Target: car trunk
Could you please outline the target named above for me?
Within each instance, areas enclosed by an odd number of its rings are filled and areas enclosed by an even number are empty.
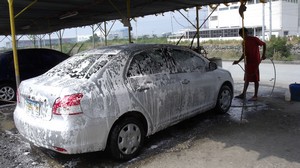
[[[75,85],[74,80],[76,79],[71,79],[59,78],[55,77],[55,79],[47,78],[49,80],[43,80],[43,77],[36,77],[38,78],[33,78],[22,82],[18,90],[18,106],[21,106],[28,115],[37,119],[51,120],[52,116],[52,111],[53,105],[56,99],[63,95],[68,95],[69,89],[63,89],[67,87],[72,89],[71,85]]]

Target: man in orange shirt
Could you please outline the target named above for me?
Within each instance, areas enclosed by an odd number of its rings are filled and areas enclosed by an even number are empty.
[[[243,39],[243,44],[242,42],[243,49],[243,53],[239,60],[233,62],[233,64],[238,64],[241,60],[245,59],[245,67],[244,82],[245,80],[243,91],[240,95],[236,96],[236,98],[240,98],[241,99],[245,98],[247,89],[249,84],[249,82],[254,82],[255,87],[254,96],[250,99],[248,100],[252,101],[256,101],[258,96],[257,96],[259,85],[259,79],[260,81],[259,72],[259,66],[260,62],[266,58],[265,56],[266,46],[265,42],[262,41],[256,37],[250,36],[248,35],[248,31],[246,28],[242,28],[239,30],[239,34]],[[262,57],[260,57],[260,53],[259,48],[262,45],[263,49]]]

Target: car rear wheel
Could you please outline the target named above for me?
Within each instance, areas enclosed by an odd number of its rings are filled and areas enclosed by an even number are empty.
[[[229,86],[225,85],[223,85],[220,90],[218,95],[217,104],[216,103],[215,109],[217,112],[218,113],[223,114],[227,112],[228,112],[229,109],[231,105],[233,97],[233,93],[231,88]]]
[[[16,99],[16,90],[14,86],[10,84],[3,84],[1,85],[0,86],[0,100],[7,101],[12,101]]]
[[[135,118],[131,117],[129,117],[122,120],[115,125],[112,130],[110,137],[109,148],[111,153],[113,157],[119,160],[128,160],[134,158],[140,151],[143,145],[144,141],[145,133],[142,123]]]

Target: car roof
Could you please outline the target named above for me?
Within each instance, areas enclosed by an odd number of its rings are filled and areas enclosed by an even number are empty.
[[[40,52],[38,51],[48,52],[52,52],[61,53],[63,55],[69,56],[69,55],[59,51],[53,49],[45,48],[27,48],[23,49],[17,49],[18,54],[19,53],[28,52],[32,52],[36,51]],[[1,51],[0,55],[7,55],[12,54],[13,51],[11,50],[8,51],[2,52]]]
[[[170,44],[134,44],[130,43],[132,44],[128,44],[109,46],[105,46],[94,49],[88,50],[78,53],[79,55],[84,54],[101,53],[109,53],[116,54],[119,52],[134,52],[142,50],[147,50],[147,49],[165,47],[179,48],[183,49],[185,47],[179,46],[178,46]]]

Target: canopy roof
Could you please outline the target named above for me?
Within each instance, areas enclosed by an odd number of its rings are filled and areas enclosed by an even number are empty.
[[[126,18],[128,15],[128,11],[130,11],[130,17],[136,17],[160,13],[182,9],[212,4],[216,4],[234,2],[238,2],[238,0],[13,0],[13,4],[15,17],[15,22],[16,34],[44,34],[54,32],[66,28],[78,27],[85,26],[107,21]],[[11,35],[9,13],[8,0],[0,0],[0,35]],[[24,11],[21,11],[31,4],[33,4]],[[127,10],[128,3],[129,1],[130,10]]]

